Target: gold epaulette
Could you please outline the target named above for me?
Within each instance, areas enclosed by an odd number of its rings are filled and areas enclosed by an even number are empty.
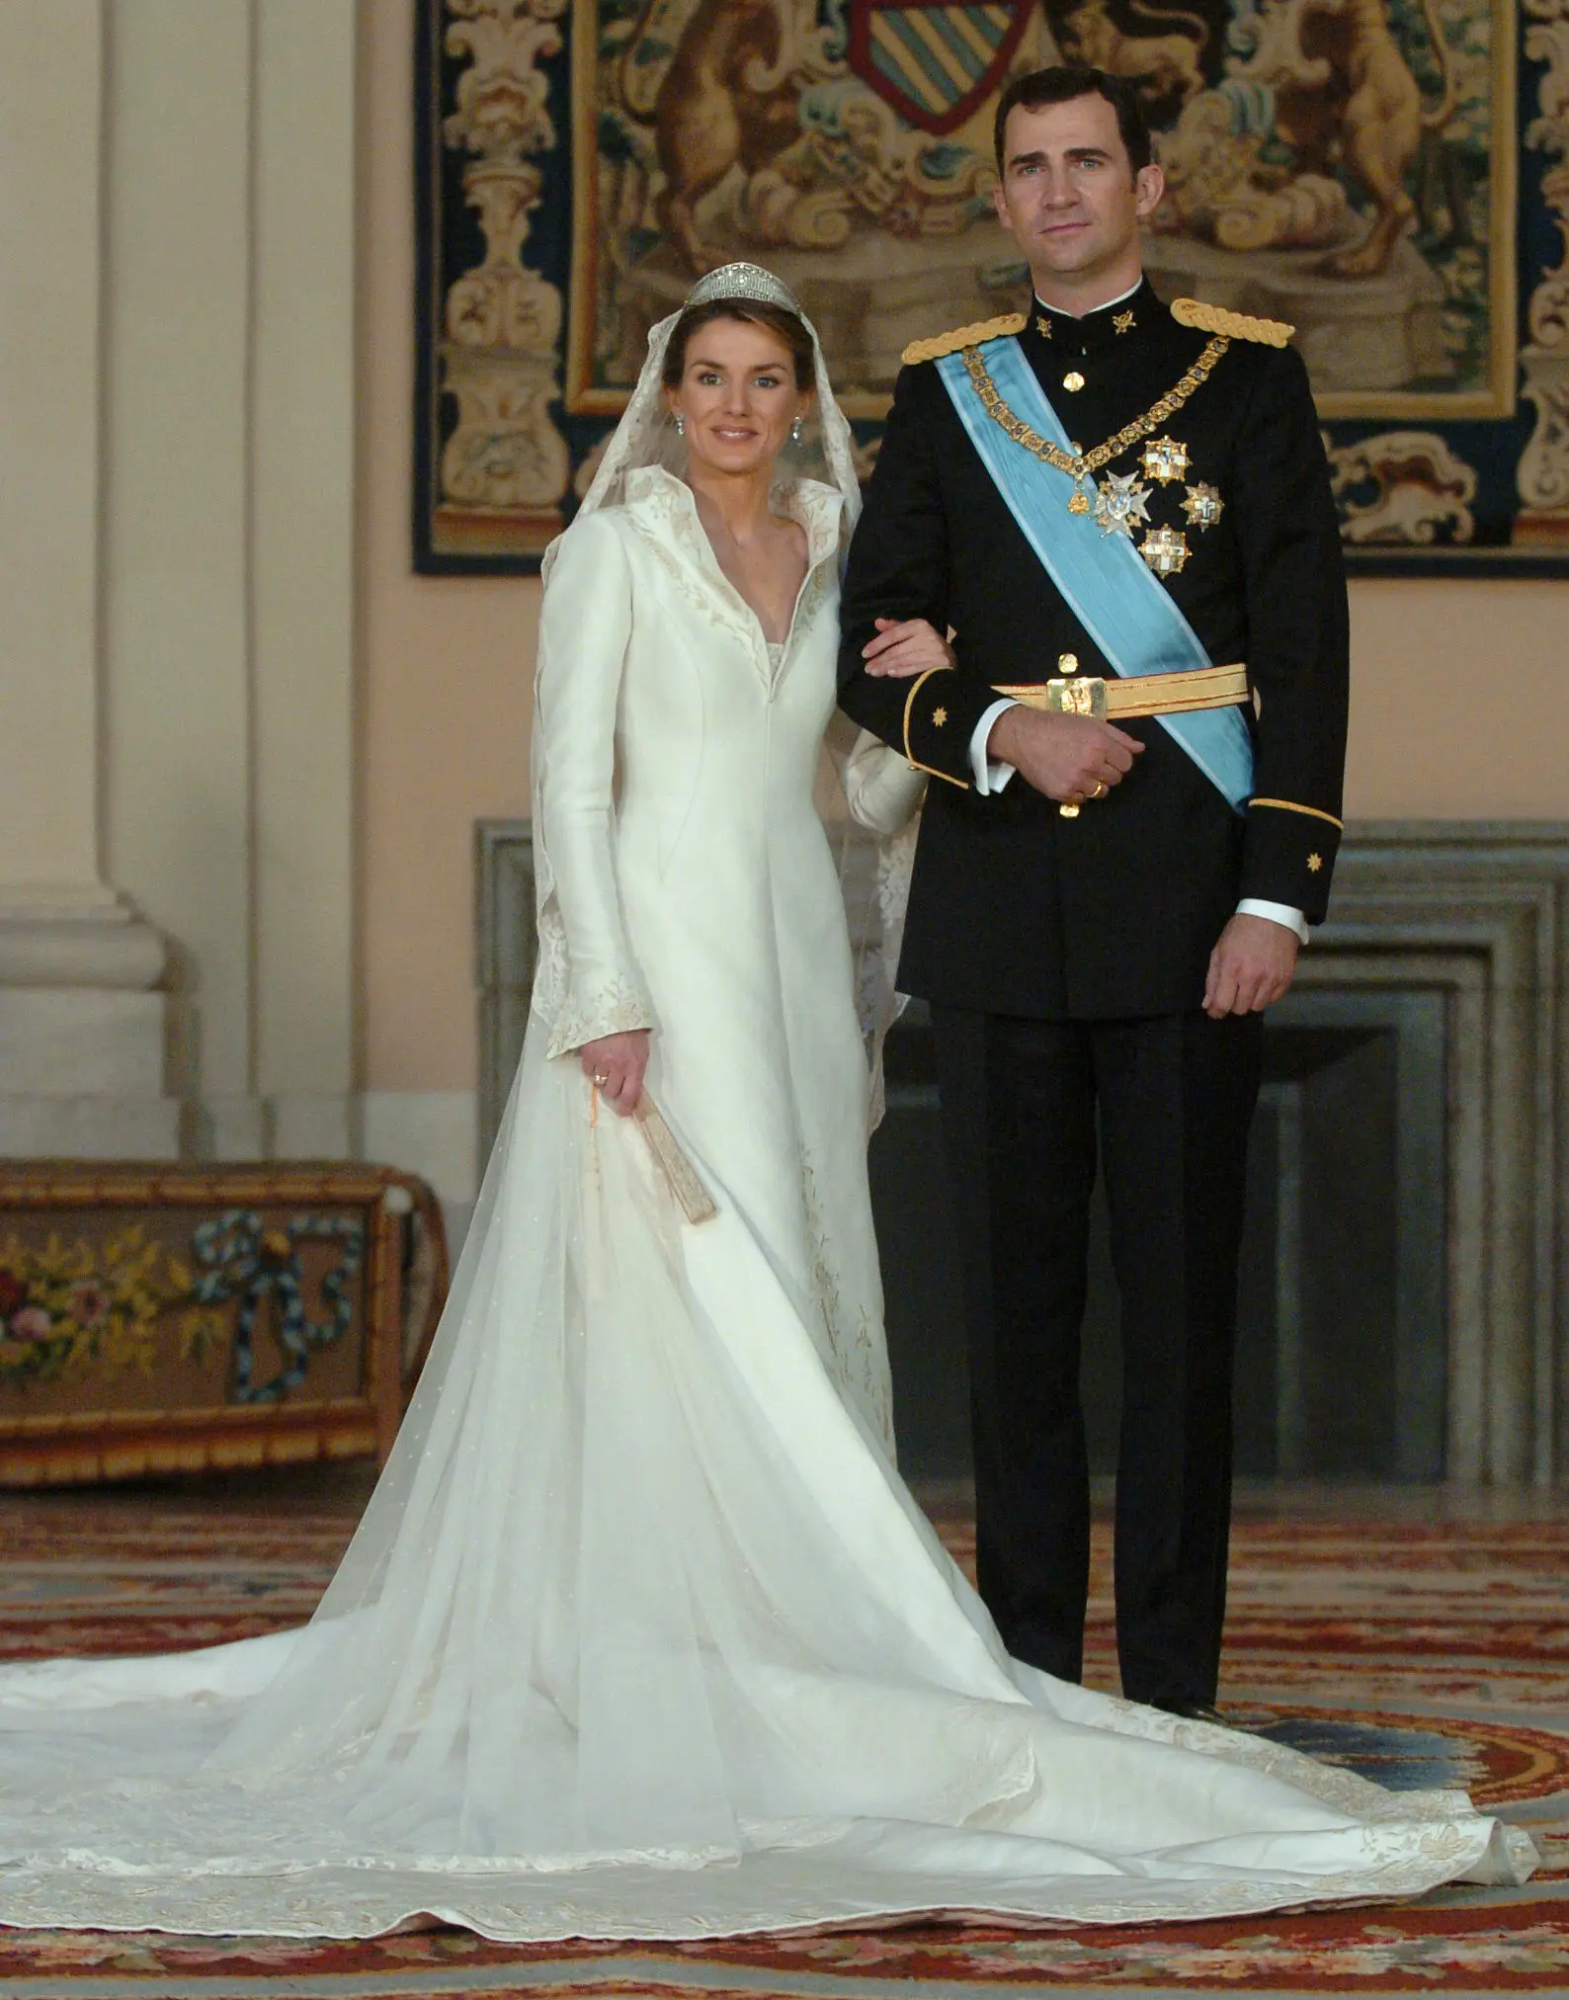
[[[1026,325],[1026,315],[1015,312],[986,321],[975,323],[938,335],[912,342],[902,351],[902,361],[906,366],[934,359],[989,340],[1021,333]]]
[[[1171,301],[1170,312],[1179,323],[1214,335],[1259,342],[1280,348],[1288,344],[1296,329],[1291,324],[1240,314],[1200,300],[1184,297]]]

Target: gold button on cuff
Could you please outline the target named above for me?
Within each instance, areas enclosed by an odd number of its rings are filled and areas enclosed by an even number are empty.
[[[1072,370],[1064,378],[1062,387],[1069,392],[1077,392],[1085,386],[1085,378],[1078,370]]]

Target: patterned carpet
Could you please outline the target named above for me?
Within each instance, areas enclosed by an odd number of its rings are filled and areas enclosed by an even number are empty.
[[[0,1935],[0,2000],[236,2000],[283,1995],[347,2000],[525,1994],[617,2000],[878,2000],[1123,1990],[1141,1995],[1569,1992],[1569,1507],[1434,1492],[1319,1493],[1265,1488],[1240,1498],[1222,1703],[1234,1720],[1398,1787],[1454,1784],[1532,1828],[1548,1857],[1544,1872],[1523,1891],[1449,1890],[1416,1905],[1148,1929],[1089,1931],[922,1925],[688,1947],[500,1947],[448,1930],[355,1946],[14,1933]],[[155,1650],[235,1639],[307,1616],[364,1503],[364,1470],[340,1466],[116,1492],[0,1498],[0,1652],[12,1657]],[[1107,1524],[1097,1523],[1089,1677],[1114,1688]],[[932,1506],[946,1539],[963,1561],[970,1552],[968,1525],[957,1507]]]

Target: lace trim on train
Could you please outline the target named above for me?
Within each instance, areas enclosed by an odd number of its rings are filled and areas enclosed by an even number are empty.
[[[811,1280],[829,1343],[833,1372],[844,1391],[880,1437],[891,1461],[895,1452],[890,1371],[886,1351],[870,1308],[864,1302],[846,1301],[820,1199],[814,1167],[803,1150],[800,1161],[802,1196],[807,1228]]]

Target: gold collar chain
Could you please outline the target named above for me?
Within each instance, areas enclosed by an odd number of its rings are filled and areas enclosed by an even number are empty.
[[[1067,452],[1039,435],[1019,418],[1001,398],[977,347],[964,348],[962,359],[987,413],[1014,441],[1057,469],[1072,476],[1079,485],[1131,445],[1148,436],[1167,421],[1206,380],[1231,344],[1225,335],[1212,338],[1203,352],[1175,386],[1146,412],[1088,453]]]

